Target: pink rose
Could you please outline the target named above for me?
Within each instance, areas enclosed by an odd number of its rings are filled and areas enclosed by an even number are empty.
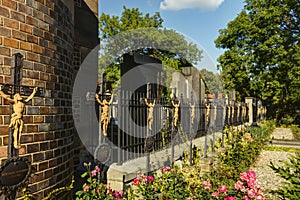
[[[205,181],[204,181],[203,180],[202,185],[206,190],[210,191],[211,187],[210,189],[211,185],[209,182]]]
[[[245,188],[243,184],[243,182],[239,181],[238,180],[235,184],[235,189],[237,190],[241,190],[242,192]]]
[[[254,179],[248,179],[247,182],[248,187],[252,189],[255,187],[256,183]]]
[[[257,194],[258,193],[262,190],[262,187],[260,183],[256,182],[256,183],[253,188]]]
[[[91,173],[92,177],[95,177],[97,174],[96,170],[93,170]]]
[[[243,198],[243,200],[249,200],[248,196],[246,194]]]
[[[241,181],[246,181],[247,179],[247,173],[241,173],[240,176]]]
[[[256,199],[261,200],[265,200],[265,196],[262,194],[257,194],[255,198]]]
[[[219,195],[219,193],[217,192],[213,192],[212,195],[214,197],[218,197]]]
[[[111,190],[111,188],[109,184],[108,183],[106,189],[109,190]]]
[[[83,187],[84,192],[88,192],[90,189],[91,188],[87,185],[84,185],[84,189]]]
[[[252,170],[251,170],[247,172],[247,178],[250,179],[254,179],[256,182],[257,177],[256,173]]]
[[[134,186],[138,186],[140,183],[140,179],[138,177],[133,180],[133,184]]]
[[[222,186],[218,188],[218,191],[224,193],[228,192],[227,191],[227,190],[226,186]]]
[[[256,195],[255,191],[252,189],[247,189],[247,194],[249,198],[254,198]]]
[[[226,197],[225,196],[224,200],[235,200],[235,198],[230,196]]]
[[[202,186],[210,186],[211,184],[207,181],[203,181],[202,184]]]
[[[154,177],[152,176],[147,176],[147,180],[151,182],[155,181],[154,180]]]
[[[95,168],[96,172],[100,172],[100,169],[97,165]]]
[[[142,177],[143,182],[146,183],[148,182],[147,176],[143,176],[145,177]]]
[[[249,142],[253,142],[254,140],[254,139],[250,137],[251,138],[247,138],[247,139]]]
[[[168,165],[167,167],[163,167],[162,170],[162,172],[166,172],[170,170],[170,167]]]
[[[118,190],[116,190],[113,195],[116,199],[119,199],[123,197],[123,192]]]

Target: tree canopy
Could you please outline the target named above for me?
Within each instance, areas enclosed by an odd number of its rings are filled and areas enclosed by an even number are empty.
[[[200,72],[202,78],[206,86],[206,89],[205,93],[209,94],[222,93],[223,91],[222,81],[221,78],[220,74],[211,72],[206,69],[201,69]]]
[[[130,9],[123,6],[123,11],[121,16],[111,16],[107,14],[102,14],[99,21],[100,33],[100,56],[99,60],[100,70],[104,68],[107,75],[107,79],[115,83],[120,79],[120,75],[119,71],[120,65],[120,59],[124,53],[135,52],[154,57],[162,60],[163,64],[177,70],[185,66],[192,66],[201,60],[202,56],[202,51],[198,49],[197,45],[191,42],[187,41],[185,37],[173,30],[168,30],[162,26],[163,20],[158,12],[151,16],[149,13],[144,14],[137,8]],[[115,87],[116,83],[111,86]]]
[[[222,70],[223,85],[228,89],[234,88],[237,92],[238,97],[242,99],[247,96],[254,96],[262,99],[265,104],[269,107],[269,114],[277,114],[277,118],[282,118],[286,114],[295,116],[296,111],[299,107],[300,103],[299,99],[300,93],[300,48],[299,44],[300,34],[300,4],[299,0],[244,0],[245,4],[244,8],[233,21],[230,21],[224,29],[220,30],[220,34],[215,43],[217,47],[225,49],[225,53],[218,58],[219,64],[218,68]]]

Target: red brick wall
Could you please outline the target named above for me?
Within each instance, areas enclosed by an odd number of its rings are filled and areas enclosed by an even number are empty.
[[[61,186],[65,186],[69,184],[73,173],[73,152],[72,147],[74,130],[73,125],[71,105],[71,99],[72,83],[74,71],[72,64],[73,48],[74,26],[72,20],[72,14],[66,5],[60,0],[0,0],[0,83],[10,83],[10,76],[11,58],[14,53],[20,53],[24,56],[23,69],[23,76],[22,85],[37,86],[44,88],[46,92],[44,98],[36,97],[31,101],[27,105],[24,117],[25,126],[21,140],[22,147],[18,153],[22,156],[26,156],[30,160],[37,171],[34,176],[30,181],[30,189],[36,199],[40,199],[45,196],[54,189]],[[10,110],[8,102],[4,101],[0,97],[0,162],[7,158],[8,134],[8,126],[10,118],[9,114]]]

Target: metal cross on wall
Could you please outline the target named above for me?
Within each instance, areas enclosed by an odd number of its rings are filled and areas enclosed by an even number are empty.
[[[21,134],[23,127],[23,123],[22,118],[25,107],[25,103],[32,99],[35,96],[40,96],[44,93],[43,89],[31,86],[25,86],[21,85],[22,78],[23,56],[19,53],[13,54],[13,60],[11,68],[11,84],[0,84],[0,95],[11,103],[11,113],[10,111],[11,117],[9,126],[8,153],[8,159],[14,156],[18,156],[18,150],[20,147],[20,142]],[[28,96],[25,100],[20,96]]]

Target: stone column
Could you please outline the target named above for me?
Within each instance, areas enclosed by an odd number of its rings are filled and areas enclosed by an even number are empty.
[[[255,109],[254,106],[255,102],[255,98],[251,97],[246,97],[245,99],[245,103],[248,105],[249,111],[248,109],[249,123],[252,124],[253,124],[254,120],[254,116],[255,118],[254,113],[255,113],[254,110]]]

